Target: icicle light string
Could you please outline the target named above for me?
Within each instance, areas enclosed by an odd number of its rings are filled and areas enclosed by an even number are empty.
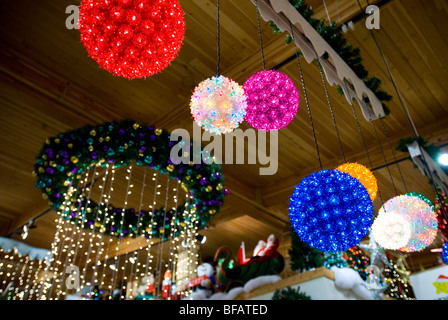
[[[120,262],[121,256],[122,255],[118,256],[118,252],[120,245],[122,237],[123,239],[124,231],[123,233],[124,225],[123,227],[124,221],[124,211],[126,210],[127,204],[128,196],[130,192],[131,184],[132,170],[133,166],[132,165],[127,169],[128,175],[126,176],[126,180],[128,180],[124,203],[121,213],[122,218],[121,219],[119,229],[120,227],[120,232],[115,250],[114,259],[114,267],[112,281],[112,285],[109,297],[109,300],[113,298],[113,292],[115,289],[116,283],[118,276],[118,267]]]
[[[103,245],[105,240],[107,240],[104,235],[105,229],[103,233],[103,231],[100,226],[99,233],[100,231],[100,242],[97,251],[96,255],[95,262],[92,267],[92,277],[90,282],[91,284],[95,283],[101,265],[99,262],[99,258],[103,249],[104,251]],[[112,165],[110,177],[110,183],[108,193],[105,197],[104,202],[105,206],[104,207],[104,213],[103,220],[100,222],[102,227],[104,226],[108,217],[108,210],[109,210],[108,206],[111,196],[113,189],[113,185],[115,178],[115,165]],[[107,259],[107,249],[108,251],[110,241],[108,241],[108,245],[106,251],[106,255],[105,262]],[[104,185],[103,188],[104,190]]]
[[[64,196],[65,202],[64,200],[62,212],[58,209],[59,220],[57,224],[57,229],[56,234],[54,240],[51,245],[51,257],[45,267],[44,272],[46,274],[53,271],[53,275],[52,279],[43,279],[38,285],[36,289],[37,293],[42,290],[42,295],[37,297],[37,299],[46,299],[46,289],[41,287],[44,286],[51,285],[56,275],[56,270],[60,261],[62,253],[66,251],[65,248],[65,243],[67,239],[69,240],[71,239],[68,235],[71,229],[71,222],[69,219],[65,219],[66,211],[69,207],[74,206],[71,201],[72,191],[71,187]],[[79,180],[74,197],[75,201],[78,199],[80,191],[82,189],[81,193],[84,192],[85,187],[89,176],[89,171],[84,172],[84,177]],[[59,237],[61,233],[62,237],[62,242]],[[81,188],[81,183],[84,183],[83,187]]]
[[[317,66],[318,64],[320,74],[324,89],[327,100],[330,110],[333,122],[338,140],[340,148],[342,155],[343,161],[345,164],[346,160],[345,155],[342,144],[335,118],[332,106],[328,92],[321,64],[319,59],[317,59]]]
[[[310,106],[308,98],[305,84],[301,66],[300,59],[296,44],[295,45],[295,40],[293,28],[291,21],[290,23],[291,35],[292,37],[297,61],[299,68],[300,75],[303,92],[306,104],[312,130],[314,142],[321,171],[323,168],[322,162],[320,156],[320,152],[318,144],[313,120]]]
[[[160,249],[158,259],[158,273],[159,277],[158,278],[157,287],[161,286],[162,284],[162,274],[163,256],[164,242],[166,242],[162,239],[165,237],[165,229],[167,205],[168,201],[169,192],[170,178],[168,174],[167,176],[167,180],[165,194],[164,214],[163,221],[161,228],[159,230],[159,236],[161,240],[161,244],[159,244]],[[162,288],[161,292],[164,289]]]
[[[255,0],[257,17],[258,30],[260,45],[262,60],[263,65],[263,69],[266,70],[265,60],[264,53],[262,35],[260,21],[259,13],[258,0]]]
[[[176,236],[175,238],[175,236],[177,229],[177,225],[176,221],[177,219],[178,203],[178,199],[180,182],[181,181],[177,180],[177,185],[173,189],[176,193],[174,201],[174,206],[173,208],[175,211],[174,217],[172,218],[171,225],[171,231],[170,238],[171,236],[170,251],[170,257],[167,265],[167,269],[172,270],[173,277],[175,275],[174,262],[175,259],[176,243],[178,241],[178,237]],[[172,281],[175,281],[174,277]]]
[[[61,293],[64,297],[67,290],[62,290],[62,285],[65,274],[65,267],[72,264],[77,265],[81,263],[82,257],[80,253],[79,259],[79,263],[76,264],[77,255],[80,247],[83,248],[83,254],[84,252],[84,246],[86,231],[79,226],[74,226],[74,229],[78,229],[78,238],[75,247],[75,251],[72,259],[71,255],[72,249],[69,253],[66,258],[66,262],[63,266],[59,280],[57,286],[58,290],[59,290],[57,298],[59,301]],[[92,191],[95,181],[96,176],[100,173],[97,172],[97,166],[95,166],[93,171],[92,178],[90,182],[89,187],[85,189],[88,191],[87,200],[85,204],[85,207],[81,207],[81,212],[78,208],[78,217],[77,222],[82,225],[84,221],[85,212],[88,211],[91,200],[91,195]],[[67,257],[70,259],[67,262]],[[80,288],[76,291],[79,292]],[[72,244],[74,243],[72,239]]]
[[[120,293],[121,299],[124,299],[123,292],[124,290],[125,292],[126,288],[125,284],[129,282],[129,280],[126,274],[126,270],[129,259],[128,254],[129,256],[130,252],[126,252],[124,266],[121,267],[123,274],[122,278],[123,286],[121,286]],[[134,184],[130,184],[130,188],[132,188]],[[127,244],[128,246],[129,244],[129,239],[128,237]],[[129,194],[132,192],[130,191],[127,193]],[[129,180],[131,180],[131,177],[129,177]],[[121,227],[124,228],[124,226]],[[124,213],[124,208],[123,211]],[[140,213],[139,216],[140,218]],[[133,250],[132,253],[134,252]],[[129,227],[131,227],[130,225]]]
[[[146,251],[147,251],[146,266],[145,271],[145,275],[149,275],[152,271],[152,257],[151,253],[152,241],[152,230],[154,226],[154,217],[157,200],[157,194],[158,176],[158,172],[155,172],[152,179],[154,182],[154,192],[152,205],[149,205],[149,208],[152,209],[149,213],[151,216],[151,222],[148,232]],[[146,284],[149,285],[149,279],[148,279]],[[143,299],[146,300],[146,298]]]
[[[58,259],[56,261],[55,267],[53,271],[54,275],[48,283],[51,287],[48,297],[48,299],[53,299],[51,298],[55,285],[58,289],[60,286],[59,281],[60,281],[58,277],[64,277],[63,269],[68,265],[68,261],[72,251],[73,244],[73,240],[77,232],[76,225],[79,219],[79,212],[81,204],[80,200],[83,196],[87,188],[90,170],[86,171],[81,190],[74,199],[75,203],[73,204],[70,200],[65,209],[70,209],[73,207],[75,213],[76,211],[75,221],[71,221],[67,216],[66,226],[68,224],[67,231],[71,232],[70,236],[65,235],[64,239],[64,243],[68,241],[67,245],[63,244],[62,249],[59,253]],[[62,252],[66,252],[65,259],[65,263],[61,265],[61,258]],[[59,299],[61,291],[59,289],[57,296]],[[43,296],[46,297],[46,291],[44,287],[44,292]],[[61,268],[60,272],[57,268]],[[93,178],[94,173],[92,175],[92,182]],[[70,212],[71,210],[67,210]]]
[[[98,282],[102,287],[105,283],[106,273],[107,268],[107,264],[109,257],[108,255],[111,242],[113,241],[111,236],[110,238],[107,237],[103,237],[101,245],[103,247],[104,240],[107,240],[107,244],[105,252],[105,256],[102,265],[103,269],[100,281]],[[115,167],[113,164],[112,169],[112,175],[110,183],[108,196],[105,200],[106,204],[105,215],[104,214],[102,225],[105,225],[109,220],[109,202],[111,198],[112,191],[114,191],[113,184],[115,180]],[[98,272],[101,266],[101,261],[98,265],[98,261],[100,256],[100,249],[97,253],[96,264],[98,267]],[[109,284],[108,289],[111,290],[111,284]],[[97,270],[95,270],[94,276]],[[92,279],[91,283],[94,281]]]
[[[143,177],[142,187],[141,189],[139,206],[138,213],[137,229],[136,234],[139,234],[140,229],[141,225],[140,218],[141,220],[141,211],[143,206],[143,202],[144,190],[146,186],[147,167],[145,166]],[[136,266],[136,272],[135,281],[137,281],[139,277],[138,275],[138,271],[140,252],[142,250],[136,250],[133,252],[133,256],[134,262],[131,267],[130,277],[129,278],[131,283],[134,277],[134,266]],[[133,296],[133,292],[131,290],[130,295],[131,300]]]
[[[102,213],[101,208],[104,203],[103,199],[106,183],[109,176],[109,163],[106,166],[106,171],[103,177],[103,184],[99,186],[101,190],[101,193],[99,199],[98,206],[96,210],[95,216],[94,223],[91,227],[92,231],[92,235],[89,240],[89,246],[88,251],[86,255],[82,276],[80,278],[82,284],[80,290],[85,286],[90,286],[92,283],[92,281],[88,282],[85,281],[86,276],[86,272],[91,262],[90,257],[92,250],[93,243],[94,239],[98,237],[101,241],[101,237],[97,234],[96,225],[99,221],[98,222],[99,213]],[[98,252],[100,249],[100,244],[98,240],[95,245]],[[94,271],[96,264],[92,265],[92,271]]]

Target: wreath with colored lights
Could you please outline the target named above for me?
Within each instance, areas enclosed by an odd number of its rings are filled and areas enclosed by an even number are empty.
[[[96,166],[104,167],[108,164],[112,164],[116,167],[127,166],[134,162],[138,165],[147,166],[180,181],[182,186],[192,197],[188,204],[184,203],[173,209],[167,210],[160,208],[152,211],[151,219],[148,211],[131,209],[125,209],[123,226],[130,226],[123,230],[117,230],[112,222],[122,220],[122,208],[118,208],[108,205],[107,212],[112,218],[107,225],[101,226],[103,234],[114,236],[122,235],[134,237],[141,235],[148,236],[145,232],[151,231],[153,237],[158,235],[165,241],[170,233],[170,221],[179,210],[185,210],[186,205],[194,212],[200,228],[204,227],[219,210],[228,191],[224,186],[221,168],[218,164],[199,165],[192,162],[188,164],[174,164],[170,159],[170,151],[175,142],[170,140],[170,135],[166,130],[158,129],[148,126],[141,125],[132,120],[124,120],[120,122],[106,122],[98,126],[89,125],[76,130],[66,132],[47,139],[37,158],[33,172],[37,178],[36,187],[42,190],[44,198],[48,200],[52,208],[56,210],[61,210],[64,202],[64,197],[70,186],[76,186],[81,178],[81,174]],[[89,229],[98,219],[97,215],[103,214],[96,203],[91,199],[88,206],[90,210],[85,210],[80,227]],[[78,207],[86,207],[87,198],[82,196]],[[184,224],[182,215],[176,215],[176,224]],[[67,212],[66,219],[75,219],[71,212]],[[138,220],[142,227],[136,228]]]

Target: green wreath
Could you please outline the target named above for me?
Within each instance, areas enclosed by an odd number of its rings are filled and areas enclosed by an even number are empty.
[[[167,240],[170,234],[179,235],[177,226],[185,224],[184,217],[178,212],[183,212],[186,206],[195,213],[195,221],[199,229],[205,227],[213,216],[218,213],[228,190],[224,188],[221,167],[217,164],[173,164],[170,158],[170,151],[175,142],[170,141],[170,134],[164,130],[138,124],[132,120],[124,120],[120,122],[106,122],[98,126],[89,125],[76,130],[66,132],[47,139],[37,158],[33,173],[37,176],[36,187],[41,190],[53,209],[62,211],[65,218],[77,222],[80,227],[87,229],[101,228],[101,232],[107,235],[121,237],[151,236]],[[77,207],[85,209],[80,213],[72,212],[71,208],[63,208],[64,197],[70,186],[76,186],[81,178],[81,174],[96,166],[104,167],[108,164],[112,164],[116,167],[131,165],[132,161],[141,166],[147,166],[180,181],[185,190],[189,192],[192,197],[188,204],[184,203],[173,209],[160,208],[150,212],[144,210],[126,209],[122,217],[122,209],[109,205],[100,210],[101,205],[83,195],[78,201]],[[171,231],[171,223],[174,218],[176,229]],[[97,221],[107,221],[99,226]],[[123,230],[117,229],[120,225],[124,226]],[[108,219],[103,219],[107,211]],[[83,216],[79,223],[79,214]]]

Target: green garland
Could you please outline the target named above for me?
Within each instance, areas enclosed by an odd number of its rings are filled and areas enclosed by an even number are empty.
[[[362,59],[360,53],[360,49],[351,44],[347,44],[347,41],[343,35],[342,26],[332,21],[329,26],[325,24],[326,20],[313,18],[314,10],[308,6],[304,0],[288,0],[296,9],[310,24],[322,37],[339,55],[355,73],[359,78],[363,80],[366,85],[376,96],[381,102],[386,115],[390,114],[390,109],[383,103],[391,100],[392,96],[380,88],[382,81],[376,77],[372,76],[369,77],[369,74],[362,63]],[[273,21],[270,21],[270,25],[274,33],[281,33],[281,30],[277,27]],[[286,44],[292,43],[292,37],[288,34],[286,37]],[[339,85],[338,92],[343,95],[343,89]],[[329,56],[324,56],[326,60]]]
[[[179,235],[177,226],[185,223],[182,212],[186,209],[194,212],[199,229],[205,227],[213,216],[217,214],[228,190],[224,188],[222,171],[218,164],[202,165],[191,163],[174,165],[170,159],[171,148],[176,142],[170,140],[170,134],[165,130],[141,125],[132,120],[124,120],[120,122],[106,122],[98,126],[89,125],[76,130],[63,133],[51,138],[47,139],[37,158],[33,172],[37,178],[36,187],[43,191],[43,197],[48,200],[53,209],[61,211],[68,220],[77,221],[80,227],[87,229],[98,229],[105,234],[118,237],[135,237],[140,235],[156,237],[167,240],[171,232],[171,223],[174,219],[176,229],[173,234]],[[133,208],[124,210],[123,230],[117,229],[122,219],[122,209],[110,205],[103,208],[85,195],[81,196],[71,207],[64,206],[64,198],[70,186],[77,186],[83,173],[95,166],[105,167],[109,163],[116,167],[127,166],[134,162],[142,166],[147,166],[180,181],[182,187],[194,197],[188,204],[184,203],[175,209],[166,210],[162,208],[149,212],[143,210],[139,212]],[[84,208],[81,222],[79,222],[79,214],[72,207]],[[109,219],[103,219],[107,211]],[[106,221],[103,225],[99,225],[99,221]],[[141,227],[137,227],[137,222],[141,222]],[[73,197],[72,202],[76,201]]]
[[[429,142],[423,138],[419,136],[417,137],[409,137],[401,138],[395,150],[400,152],[407,153],[409,152],[407,145],[411,144],[417,141],[420,146],[431,156],[431,158],[435,160],[440,156],[441,152],[441,148],[433,144],[429,144]],[[448,168],[444,167],[440,167],[447,175],[448,173]],[[412,160],[410,156],[409,155],[409,160]],[[415,163],[413,167],[416,167]]]

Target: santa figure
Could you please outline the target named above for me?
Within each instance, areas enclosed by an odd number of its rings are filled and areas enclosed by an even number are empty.
[[[171,294],[171,273],[169,269],[167,269],[164,275],[164,279],[162,283],[162,299],[165,299],[163,300],[170,298]]]
[[[267,259],[275,255],[276,255],[279,244],[279,240],[273,233],[265,240],[260,240],[254,249],[252,258],[246,258],[245,253],[245,246],[243,241],[238,254],[239,265],[241,266],[246,264],[252,259],[256,257],[264,257],[264,259]]]

